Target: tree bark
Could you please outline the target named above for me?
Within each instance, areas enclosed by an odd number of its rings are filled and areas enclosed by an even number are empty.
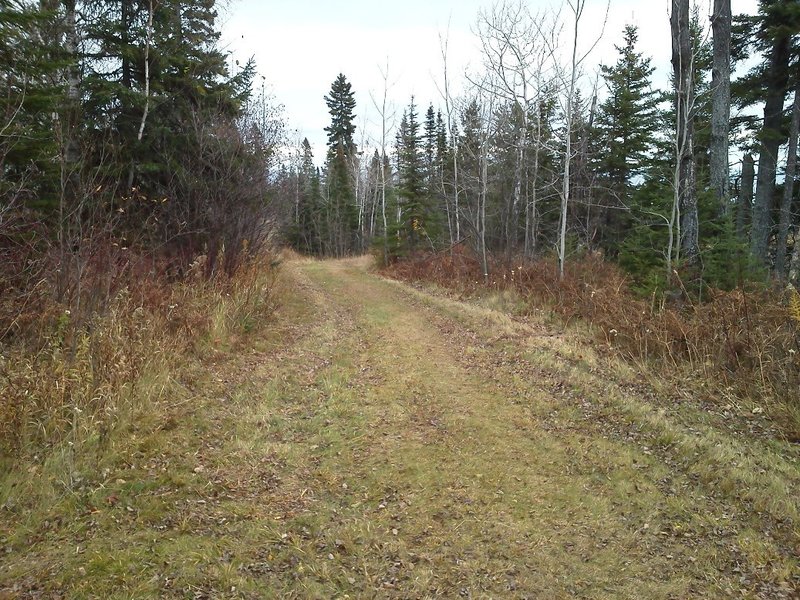
[[[747,227],[752,210],[752,206],[755,174],[755,166],[753,156],[749,153],[743,156],[739,193],[738,198],[736,221],[736,230],[738,237],[742,240],[746,240],[747,236]]]
[[[699,227],[697,210],[695,165],[693,149],[694,136],[693,117],[695,97],[693,86],[693,78],[694,62],[691,48],[689,22],[689,0],[672,0],[672,11],[670,19],[672,36],[672,61],[676,91],[676,123],[677,199],[680,210],[680,246],[683,259],[688,266],[694,265],[699,260]]]
[[[78,62],[78,38],[76,22],[76,0],[64,0],[63,4],[65,11],[64,23],[65,27],[64,44],[65,52],[68,57],[69,65],[66,70],[66,77],[67,81],[64,140],[64,162],[68,170],[73,169],[80,159],[80,147],[78,139],[78,132],[80,105],[80,74]]]
[[[789,270],[789,283],[793,285],[796,289],[800,288],[800,242],[796,237]]]
[[[787,162],[784,181],[784,188],[780,211],[775,267],[776,276],[783,281],[786,276],[786,258],[789,233],[792,223],[791,207],[792,203],[797,162],[798,134],[800,127],[800,82],[799,80],[794,93],[794,98],[788,146]],[[797,246],[797,238],[795,234],[795,246]]]
[[[565,274],[566,252],[566,242],[568,209],[570,198],[570,187],[571,181],[570,177],[572,153],[571,145],[575,88],[576,84],[578,64],[577,52],[578,36],[580,20],[585,4],[585,0],[576,0],[574,5],[570,4],[574,14],[574,24],[571,65],[570,70],[570,83],[567,91],[568,95],[566,103],[565,118],[565,145],[561,197],[561,204],[558,245],[559,271],[559,278],[563,279]]]
[[[731,24],[731,0],[714,0],[714,7],[712,19],[713,53],[712,82],[712,107],[710,151],[710,171],[711,185],[716,194],[720,215],[728,212],[730,194],[729,187],[729,160],[730,96]]]
[[[785,95],[788,82],[788,69],[790,54],[790,45],[789,38],[785,36],[775,40],[770,54],[768,68],[767,95],[764,111],[764,119],[760,139],[760,148],[756,190],[753,211],[753,219],[751,231],[751,254],[758,264],[768,266],[769,240],[772,228],[772,213],[778,153],[782,141],[781,128]]]

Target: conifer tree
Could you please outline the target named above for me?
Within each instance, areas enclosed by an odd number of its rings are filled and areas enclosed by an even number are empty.
[[[790,87],[790,68],[797,68],[798,42],[800,27],[800,4],[783,0],[760,0],[758,16],[738,20],[745,25],[738,28],[737,50],[740,56],[753,48],[762,51],[766,55],[764,60],[733,86],[740,106],[764,100],[762,125],[758,133],[759,152],[756,189],[753,208],[750,247],[753,259],[761,266],[769,266],[770,242],[774,221],[773,214],[776,202],[775,189],[779,148],[785,139],[784,114],[785,99]]]
[[[358,225],[358,217],[355,195],[353,189],[353,161],[357,160],[354,136],[356,128],[354,111],[356,103],[352,87],[343,74],[339,74],[333,83],[329,95],[324,97],[331,119],[331,125],[325,128],[328,138],[326,188],[329,231],[327,247],[328,252],[339,256],[349,253],[355,248]]]
[[[435,187],[436,167],[435,163],[437,143],[437,133],[436,114],[432,103],[428,108],[425,116],[424,137],[425,183],[428,194],[432,193]]]
[[[51,34],[55,28],[56,13],[47,6],[39,9],[26,3],[9,0],[0,0],[0,135],[0,213],[19,200],[33,207],[50,208],[55,207],[54,190],[57,183],[54,168],[58,161],[53,159],[57,152],[53,118],[63,96],[57,73],[63,61],[59,48],[52,42]]]
[[[633,191],[649,163],[653,148],[654,134],[658,129],[658,93],[651,88],[651,76],[654,71],[650,59],[637,52],[638,32],[636,26],[628,25],[623,30],[623,44],[616,47],[619,57],[614,65],[600,67],[608,93],[607,98],[600,106],[597,128],[602,140],[599,160],[597,165],[604,190],[604,204],[612,208],[604,210],[606,216],[602,232],[604,248],[614,256],[622,237],[629,224],[628,211],[633,209]]]
[[[428,215],[426,210],[424,154],[416,106],[413,97],[402,117],[397,136],[397,163],[399,183],[398,190],[400,205],[399,225],[401,236],[406,242],[408,250],[415,250],[426,233],[425,229],[428,224]]]

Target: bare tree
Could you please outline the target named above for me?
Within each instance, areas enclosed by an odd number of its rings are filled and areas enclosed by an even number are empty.
[[[694,61],[689,24],[689,0],[672,0],[672,9],[670,19],[672,38],[672,59],[676,101],[676,125],[675,140],[676,162],[674,177],[674,198],[669,236],[671,244],[675,243],[673,230],[678,227],[679,253],[676,253],[675,260],[682,258],[689,265],[694,265],[699,259],[699,228],[696,193],[696,178],[694,156],[694,129],[693,125],[695,97],[695,92],[693,83]],[[673,258],[671,248],[668,253],[668,268],[671,276]]]
[[[794,97],[788,147],[787,162],[785,174],[783,196],[780,209],[779,225],[778,234],[775,265],[777,279],[784,280],[786,276],[786,257],[789,233],[792,223],[791,207],[793,198],[797,161],[798,139],[798,131],[800,127],[800,81],[794,90]],[[795,251],[798,244],[797,236],[795,233]]]
[[[77,164],[81,157],[81,151],[78,139],[80,102],[80,70],[78,60],[79,36],[77,28],[76,11],[76,0],[63,0],[63,5],[65,10],[64,19],[65,34],[64,39],[64,50],[68,58],[69,64],[66,70],[66,107],[64,120],[66,129],[64,136],[64,160],[67,165],[72,166]]]
[[[459,199],[459,156],[458,138],[454,113],[454,108],[449,85],[448,53],[449,37],[440,35],[440,49],[443,65],[443,77],[444,89],[439,90],[445,102],[448,135],[450,136],[451,143],[453,171],[453,222],[450,226],[451,245],[461,240],[461,229]]]
[[[381,163],[379,167],[379,182],[381,213],[383,228],[383,233],[384,241],[383,245],[384,253],[384,262],[388,262],[388,225],[386,207],[386,195],[387,179],[386,175],[387,165],[387,154],[386,149],[387,137],[393,126],[388,123],[389,118],[393,119],[394,115],[389,116],[387,113],[387,102],[389,87],[389,63],[387,59],[385,68],[379,68],[383,82],[383,91],[380,103],[372,96],[373,103],[381,118],[380,159]]]
[[[139,133],[136,137],[141,142],[144,135],[144,127],[147,122],[147,115],[150,111],[150,47],[153,34],[153,0],[150,0],[147,7],[147,27],[145,35],[144,56],[144,109],[142,112],[142,121],[139,125]]]
[[[727,213],[730,198],[729,183],[729,149],[730,105],[731,17],[731,0],[714,0],[713,14],[711,18],[713,42],[712,92],[712,115],[711,119],[710,166],[711,187],[715,191],[721,215]]]
[[[570,173],[572,157],[572,130],[576,83],[581,66],[602,37],[605,27],[605,20],[601,32],[587,52],[579,58],[577,52],[578,48],[579,30],[586,4],[586,0],[567,0],[567,4],[572,12],[573,16],[573,34],[569,81],[566,99],[564,145],[564,161],[561,194],[561,207],[558,248],[559,268],[559,275],[563,280],[566,260],[566,244],[568,209],[570,198],[570,190],[571,180]],[[607,20],[610,3],[606,7],[605,18]]]
[[[536,63],[536,54],[545,54],[544,47],[538,45],[531,16],[526,5],[519,0],[509,0],[480,11],[477,24],[477,32],[482,46],[485,69],[493,76],[485,79],[490,87],[488,91],[512,106],[511,114],[519,117],[521,121],[516,128],[513,192],[505,208],[504,220],[504,236],[507,250],[510,254],[515,251],[518,239],[519,216],[523,202],[523,184],[527,144],[529,107],[535,92],[532,88],[533,76],[531,72]]]

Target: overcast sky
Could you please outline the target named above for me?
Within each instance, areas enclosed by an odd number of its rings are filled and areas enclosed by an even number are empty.
[[[370,94],[379,99],[383,92],[382,68],[389,67],[389,98],[398,120],[413,93],[422,114],[430,103],[443,104],[440,92],[443,71],[440,39],[448,38],[449,78],[460,87],[465,69],[478,69],[481,61],[474,29],[479,10],[492,8],[492,0],[261,0],[233,0],[221,17],[224,47],[232,54],[232,60],[243,62],[251,56],[256,59],[258,70],[277,102],[282,103],[292,139],[309,138],[318,164],[324,155],[325,131],[330,119],[323,99],[335,78],[341,71],[352,85],[356,98],[356,140],[360,145],[365,131],[372,146],[380,130]],[[665,82],[670,67],[669,0],[611,0],[604,36],[586,63],[591,74],[599,63],[610,64],[616,60],[615,44],[620,44],[622,28],[629,23],[639,27],[639,50],[652,57],[658,85]],[[578,40],[588,48],[600,33],[608,0],[588,0]],[[757,0],[732,0],[734,14],[755,12]],[[532,13],[562,4],[554,0],[529,0]],[[702,15],[711,13],[711,0],[697,0]]]

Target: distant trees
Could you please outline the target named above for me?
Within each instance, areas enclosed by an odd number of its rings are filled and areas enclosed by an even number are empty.
[[[433,144],[429,141],[430,157],[426,162],[427,153],[423,148],[416,106],[413,97],[403,114],[397,134],[398,207],[397,212],[398,229],[397,236],[407,251],[414,251],[428,234],[428,205],[425,163],[433,164]]]
[[[441,51],[445,64],[442,113],[431,103],[421,116],[414,98],[395,124],[386,104],[386,85],[382,102],[372,99],[382,119],[382,136],[375,146],[351,147],[354,106],[352,91],[342,75],[326,98],[331,114],[328,155],[320,180],[324,218],[319,226],[331,238],[316,251],[335,255],[360,251],[374,241],[382,246],[386,260],[425,248],[443,248],[465,240],[481,258],[490,252],[531,257],[553,254],[564,269],[568,257],[598,250],[627,268],[642,291],[677,284],[676,270],[687,287],[700,292],[706,284],[728,287],[757,274],[754,263],[785,277],[797,244],[796,133],[786,98],[797,85],[799,20],[797,4],[786,0],[762,0],[758,15],[733,20],[729,0],[715,0],[710,23],[689,0],[671,0],[672,84],[669,90],[652,89],[652,61],[638,49],[638,31],[632,24],[623,28],[615,62],[601,66],[594,86],[584,77],[592,41],[576,35],[588,9],[584,2],[567,2],[571,33],[568,62],[562,63],[561,23],[552,12],[532,14],[524,3],[508,0],[478,14],[476,30],[484,56],[482,68],[467,75],[468,87],[462,98],[451,97],[445,40]],[[761,63],[743,78],[731,83],[731,64],[746,51],[762,56]],[[731,102],[740,107],[763,105],[765,119],[731,118]],[[342,145],[331,136],[337,122],[348,122],[351,137]],[[360,165],[360,152],[372,158]]]

